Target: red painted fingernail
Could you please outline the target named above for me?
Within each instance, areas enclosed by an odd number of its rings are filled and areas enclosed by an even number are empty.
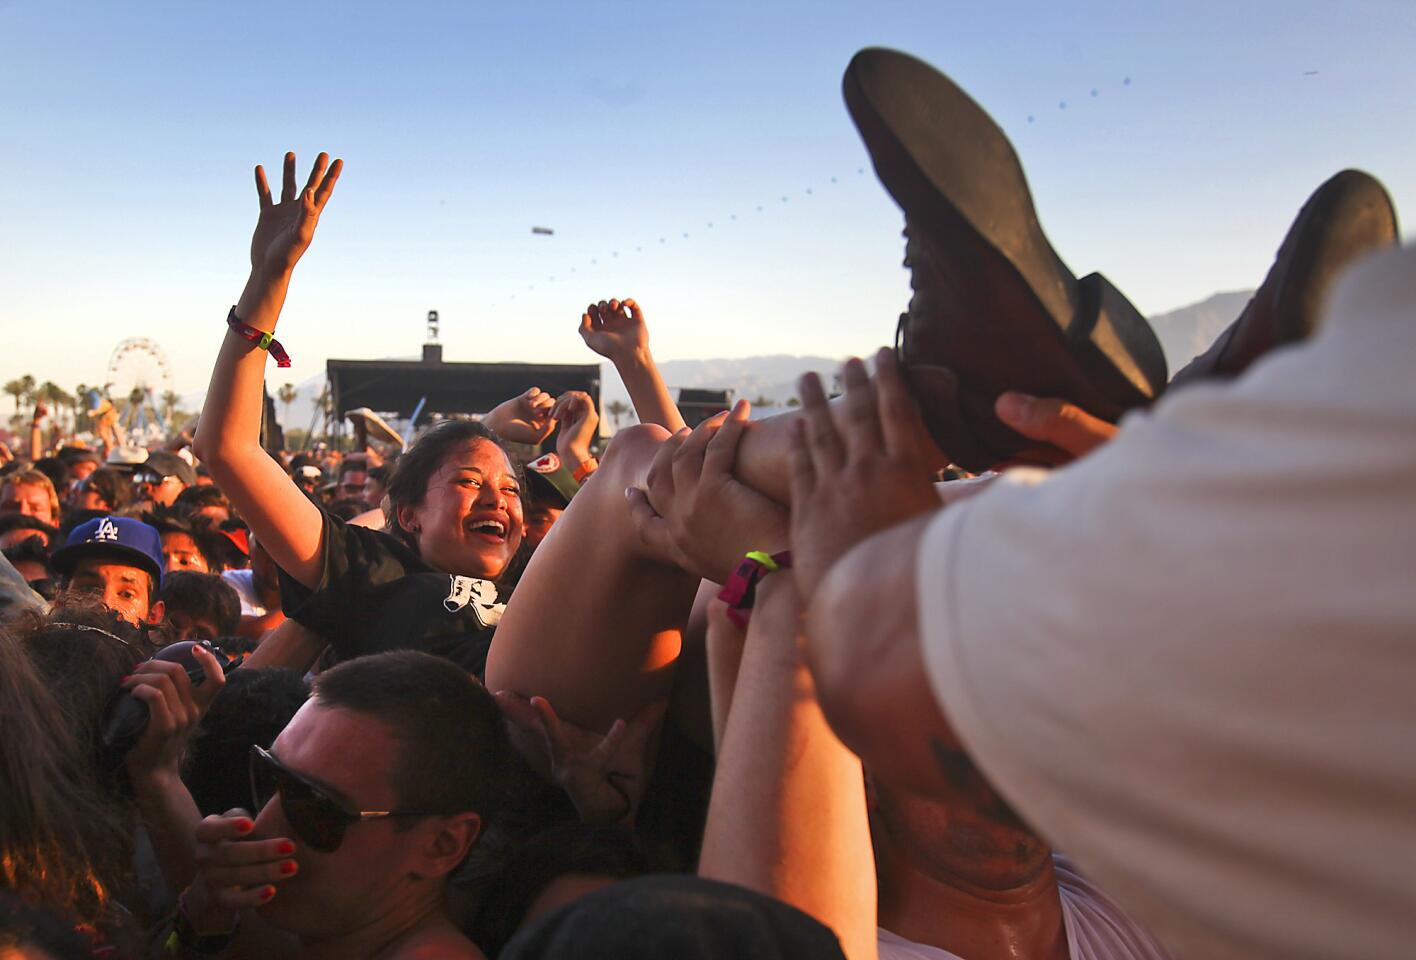
[[[131,675],[126,675],[119,679],[120,685],[127,682],[131,677]]]
[[[282,855],[287,855],[295,853],[295,845],[289,841],[283,841],[278,848],[278,853]]]
[[[280,866],[280,872],[284,875],[290,875],[295,873],[298,868],[296,862],[292,860],[284,861]]]
[[[265,887],[261,892],[261,901],[267,901],[274,897],[277,889],[272,885]]]
[[[236,829],[241,833],[246,833],[251,831],[254,827],[253,821],[242,818],[236,824]]]

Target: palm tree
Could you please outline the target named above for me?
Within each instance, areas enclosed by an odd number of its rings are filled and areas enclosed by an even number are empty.
[[[766,408],[775,407],[777,404],[775,400],[762,394],[756,399],[752,401],[751,405],[756,408]]]
[[[38,399],[48,404],[51,410],[53,428],[58,432],[62,418],[62,412],[69,407],[71,399],[67,392],[52,381],[45,381],[38,389],[36,393]]]
[[[616,431],[620,429],[622,417],[630,411],[629,406],[620,400],[616,399],[606,405],[606,410],[611,416]]]
[[[282,419],[287,424],[290,419],[290,408],[293,403],[298,397],[298,390],[292,383],[285,383],[277,390],[277,398],[284,409],[284,415]]]
[[[179,395],[175,391],[167,390],[161,395],[162,413],[164,421],[169,427],[173,426],[174,418],[180,399]]]
[[[12,396],[15,404],[15,412],[18,416],[21,399],[25,396],[26,391],[26,387],[24,383],[21,379],[15,379],[8,382],[4,385],[4,391]]]

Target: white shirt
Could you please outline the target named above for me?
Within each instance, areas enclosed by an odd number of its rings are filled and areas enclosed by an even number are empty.
[[[1106,896],[1078,872],[1074,864],[1065,856],[1055,853],[1053,859],[1060,897],[1070,960],[1167,960],[1168,955],[1147,933],[1133,922]],[[880,960],[971,960],[937,947],[915,943],[880,927],[878,934],[878,952]]]
[[[918,568],[921,636],[933,688],[957,735],[992,783],[1052,843],[1069,851],[1106,890],[1181,957],[1382,958],[1416,955],[1416,249],[1377,256],[1348,273],[1333,296],[1327,324],[1311,343],[1271,354],[1233,384],[1192,386],[1164,399],[1149,413],[1129,416],[1115,441],[1050,477],[1006,474],[979,496],[941,511],[922,540]]]

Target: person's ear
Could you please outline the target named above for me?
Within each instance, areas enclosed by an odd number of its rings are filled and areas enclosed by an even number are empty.
[[[464,860],[481,833],[481,817],[473,811],[459,814],[431,819],[414,872],[419,876],[434,878],[445,876],[455,870]]]
[[[417,506],[406,504],[400,504],[395,511],[395,518],[400,528],[416,537],[421,532],[417,518]]]
[[[156,625],[162,622],[165,616],[165,601],[159,600],[150,605],[147,622],[152,625]]]

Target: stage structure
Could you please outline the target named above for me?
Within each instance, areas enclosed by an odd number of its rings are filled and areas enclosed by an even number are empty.
[[[333,428],[337,437],[352,429],[343,415],[350,410],[365,406],[384,416],[408,422],[414,430],[440,416],[484,414],[503,401],[536,386],[556,396],[573,389],[587,392],[599,410],[601,397],[599,364],[551,364],[444,362],[438,337],[438,311],[428,312],[428,341],[423,346],[421,360],[327,360],[327,386],[331,408],[337,414]]]

